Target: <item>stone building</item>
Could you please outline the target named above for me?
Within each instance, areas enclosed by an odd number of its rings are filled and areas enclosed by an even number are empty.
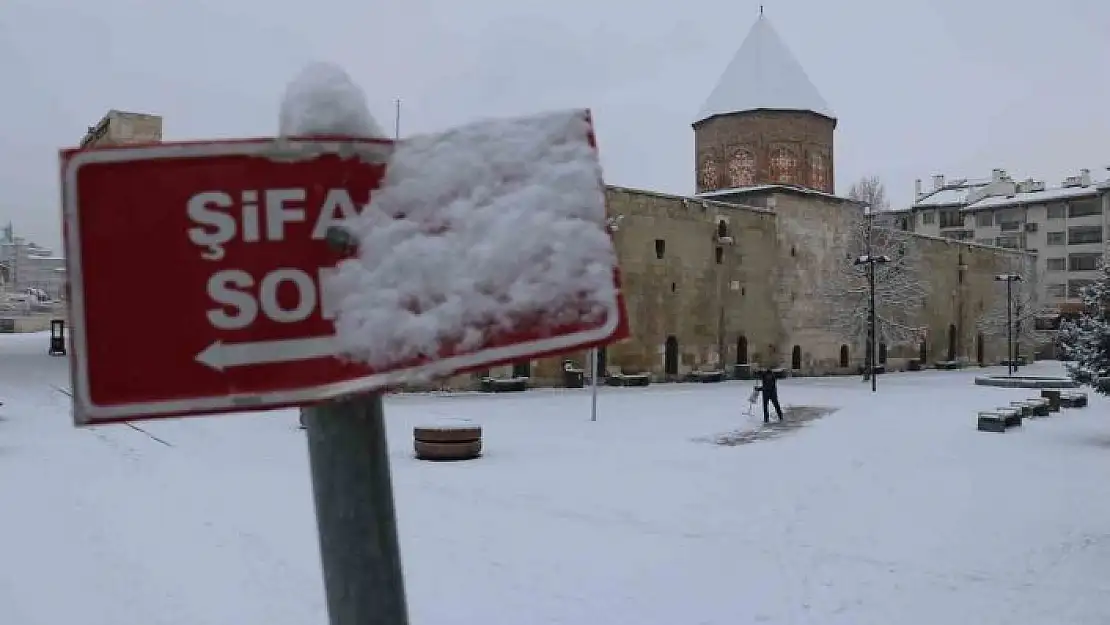
[[[96,125],[90,126],[80,143],[80,147],[94,147],[131,144],[156,143],[162,141],[162,129],[163,121],[161,116],[148,114],[128,112],[112,109],[107,112]]]
[[[697,194],[689,197],[611,186],[607,190],[609,216],[622,216],[615,238],[630,318],[631,338],[603,349],[598,368],[612,372],[651,372],[656,379],[678,379],[695,370],[721,370],[734,363],[782,366],[800,375],[856,372],[866,353],[856,340],[830,327],[829,320],[840,302],[815,295],[858,250],[850,250],[851,231],[862,221],[864,206],[834,194],[834,136],[836,117],[766,18],[760,16],[694,122]],[[909,313],[917,329],[910,340],[876,346],[889,368],[902,368],[915,358],[930,364],[940,361],[997,362],[1006,355],[1005,335],[984,336],[976,322],[983,313],[1005,304],[1005,288],[993,279],[1015,263],[1032,257],[1029,252],[904,233],[917,256],[928,296]],[[558,383],[564,357],[585,365],[587,355],[580,353],[495,368],[492,377],[530,376],[535,384]]]

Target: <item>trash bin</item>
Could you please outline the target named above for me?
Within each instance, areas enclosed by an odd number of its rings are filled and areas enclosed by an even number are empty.
[[[52,319],[50,327],[50,340],[48,354],[52,356],[62,356],[66,355],[65,329],[65,322],[61,319]]]

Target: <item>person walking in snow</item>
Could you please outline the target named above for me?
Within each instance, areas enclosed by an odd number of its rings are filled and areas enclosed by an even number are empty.
[[[759,375],[764,418],[764,423],[769,423],[770,419],[769,410],[769,404],[773,403],[779,422],[783,421],[783,415],[778,396],[777,385],[777,377],[775,371],[768,367],[762,370]]]

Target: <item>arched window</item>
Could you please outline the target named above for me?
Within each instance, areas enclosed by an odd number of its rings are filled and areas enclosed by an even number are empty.
[[[773,150],[770,161],[770,170],[772,182],[784,184],[792,184],[796,182],[796,175],[798,162],[796,157],[792,151],[783,147]]]
[[[732,156],[728,164],[729,185],[733,188],[747,187],[755,184],[756,168],[756,161],[753,153],[746,149],[741,149],[736,151]]]
[[[820,152],[812,152],[809,156],[810,184],[813,188],[823,190],[828,187],[829,177],[827,160],[824,154]]]
[[[710,191],[718,189],[718,171],[715,161],[709,156],[704,156],[700,164],[699,169],[698,180],[701,191]]]

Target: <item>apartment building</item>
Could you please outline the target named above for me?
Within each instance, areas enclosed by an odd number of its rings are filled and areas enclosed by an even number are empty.
[[[1110,172],[1105,169],[1095,174],[1085,169],[1052,187],[1036,179],[1016,181],[1003,169],[994,169],[990,178],[948,180],[942,175],[933,176],[931,189],[923,192],[920,179],[915,184],[915,202],[911,207],[892,211],[901,228],[923,234],[999,247],[1035,251],[1038,259],[1037,272],[1042,290],[1040,299],[1046,307],[1064,313],[1078,310],[1080,289],[1092,281],[1097,266],[1106,254],[1110,240]]]

